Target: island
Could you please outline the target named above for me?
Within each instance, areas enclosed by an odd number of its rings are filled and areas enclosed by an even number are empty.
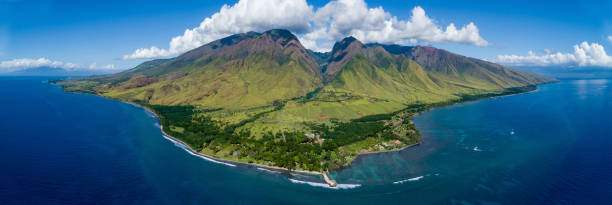
[[[66,91],[92,94],[127,102],[146,108],[158,117],[164,135],[185,145],[193,152],[213,159],[283,170],[321,175],[323,180],[332,187],[338,183],[328,176],[329,172],[348,166],[360,154],[401,150],[421,143],[420,134],[411,120],[414,116],[431,108],[490,97],[528,92],[536,89],[536,85],[556,81],[551,79],[481,60],[467,57],[431,47],[375,44],[364,44],[350,36],[336,43],[331,52],[321,53],[305,49],[294,35],[287,30],[275,29],[261,33],[251,32],[233,35],[207,44],[170,59],[159,59],[145,62],[132,69],[115,74],[54,81]]]

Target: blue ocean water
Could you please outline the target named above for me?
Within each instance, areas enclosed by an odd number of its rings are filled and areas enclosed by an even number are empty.
[[[62,92],[59,87],[46,82],[46,77],[0,77],[0,184],[0,204],[56,204],[127,203],[169,204],[184,203],[213,204],[317,204],[340,203],[369,204],[375,203],[398,204],[514,204],[521,203],[544,204],[604,204],[612,201],[612,132],[609,131],[612,113],[612,79],[564,79],[559,83],[543,85],[536,92],[484,100],[435,109],[413,119],[423,136],[423,144],[403,151],[362,156],[355,161],[352,166],[331,174],[343,184],[342,189],[331,189],[323,187],[319,177],[275,172],[247,166],[227,166],[192,155],[174,143],[162,137],[158,122],[150,113],[128,104],[94,96]]]

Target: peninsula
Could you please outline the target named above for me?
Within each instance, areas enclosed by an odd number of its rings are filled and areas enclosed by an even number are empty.
[[[537,75],[430,47],[374,44],[364,44],[350,36],[335,44],[331,52],[323,53],[306,50],[290,31],[276,29],[261,33],[251,32],[229,36],[212,42],[173,58],[148,61],[132,69],[115,74],[57,81],[65,91],[93,94],[140,105],[155,113],[161,122],[164,134],[187,145],[193,152],[216,159],[273,168],[322,174],[325,181],[332,186],[337,183],[325,173],[349,165],[359,154],[397,150],[420,143],[419,134],[411,120],[414,115],[434,107],[488,97],[526,92],[536,89],[535,85],[555,81]]]

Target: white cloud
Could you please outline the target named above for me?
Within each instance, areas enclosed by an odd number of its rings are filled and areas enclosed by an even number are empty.
[[[76,70],[115,70],[114,64],[111,64],[103,66],[97,66],[95,62],[88,67],[83,66],[79,64],[68,62],[56,61],[45,58],[32,59],[30,58],[22,58],[20,59],[16,59],[4,61],[0,62],[0,73],[5,73],[23,70],[30,68],[44,67],[48,67],[69,70],[69,71]]]
[[[608,35],[608,39],[611,43],[612,41],[612,35],[610,35],[609,37]]]
[[[103,66],[100,68],[108,70],[112,70],[116,69],[114,64],[110,64]]]
[[[578,45],[574,45],[574,53],[548,52],[543,55],[537,55],[533,52],[529,51],[527,56],[511,55],[498,55],[497,62],[508,65],[523,66],[543,66],[564,65],[583,66],[612,67],[612,56],[608,56],[603,46],[596,43],[591,43],[583,42]]]
[[[313,14],[312,6],[308,5],[305,0],[295,0],[291,1],[281,0],[241,0],[232,6],[225,5],[216,13],[209,17],[205,18],[198,27],[185,30],[184,35],[173,37],[169,44],[169,49],[160,49],[154,46],[150,48],[142,48],[129,55],[125,55],[122,59],[127,59],[150,58],[174,55],[196,48],[204,44],[229,35],[251,31],[262,31],[277,28],[285,28],[298,33],[308,32],[310,28],[309,20]]]
[[[89,66],[89,70],[116,70],[115,66],[114,64],[110,64],[102,66],[98,66],[97,63],[93,62],[95,63],[93,63]]]
[[[17,71],[29,68],[41,67],[64,68],[69,69],[73,69],[80,66],[73,63],[65,63],[60,61],[56,61],[50,60],[46,58],[33,59],[25,58],[20,59],[16,59],[5,61],[0,62],[0,72],[10,72]]]
[[[430,18],[426,14],[424,9],[418,6],[412,9],[412,16],[407,20],[401,20],[387,12],[381,7],[369,8],[363,0],[338,0],[329,3],[323,7],[317,10],[314,19],[317,30],[313,32],[305,34],[305,39],[313,40],[318,39],[337,40],[350,35],[366,43],[374,42],[383,43],[412,43],[421,41],[430,42],[451,42],[476,45],[479,46],[486,46],[490,44],[480,36],[478,29],[472,22],[458,29],[452,22],[444,29],[439,26]]]
[[[131,59],[152,58],[176,55],[198,47],[212,41],[229,35],[251,31],[263,31],[275,28],[281,28],[288,29],[297,34],[305,47],[319,51],[327,51],[331,49],[333,42],[351,35],[367,43],[373,42],[386,43],[444,42],[450,42],[483,46],[490,44],[480,36],[479,31],[473,22],[459,28],[452,23],[444,28],[436,24],[436,22],[427,16],[423,8],[417,6],[411,11],[412,15],[409,19],[403,20],[387,12],[381,7],[369,8],[364,0],[334,0],[319,8],[315,9],[304,0],[287,1],[283,0],[241,0],[232,6],[225,5],[216,13],[204,19],[198,27],[186,30],[182,35],[172,38],[167,49],[163,49],[153,46],[149,48],[140,48],[131,54],[123,56],[124,60]]]
[[[152,46],[152,47],[148,49],[146,48],[142,48],[138,49],[133,53],[129,55],[125,55],[121,58],[124,60],[135,59],[143,59],[159,57],[164,56],[168,56],[173,55],[178,53],[178,52],[177,48],[172,49],[170,50],[174,50],[173,52],[155,47],[156,46]]]

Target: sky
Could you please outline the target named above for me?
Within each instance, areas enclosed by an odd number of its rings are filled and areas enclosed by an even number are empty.
[[[575,67],[601,67],[612,68],[612,48],[612,1],[528,1],[524,0],[502,1],[467,0],[463,1],[339,0],[241,0],[219,1],[138,1],[51,1],[0,0],[0,73],[42,66],[79,70],[83,69],[113,71],[129,69],[147,60],[159,58],[170,58],[214,40],[233,34],[251,31],[261,32],[273,28],[287,29],[295,33],[306,48],[319,51],[329,51],[334,42],[348,36],[353,36],[366,43],[378,43],[433,46],[468,56],[487,60],[510,66]]]

